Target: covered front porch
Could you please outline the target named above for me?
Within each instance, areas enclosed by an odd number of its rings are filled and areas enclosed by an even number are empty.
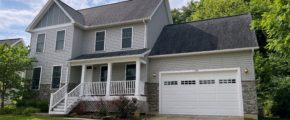
[[[146,80],[147,82],[147,58],[144,56],[148,53],[148,49],[139,49],[141,50],[122,51],[118,52],[102,53],[82,55],[72,60],[68,61],[69,68],[66,84],[57,91],[51,94],[50,101],[49,114],[60,114],[62,115],[67,114],[81,101],[98,101],[103,100],[108,101],[116,99],[120,96],[124,96],[130,98],[135,98],[139,101],[146,102],[146,97],[144,93],[145,85]]]

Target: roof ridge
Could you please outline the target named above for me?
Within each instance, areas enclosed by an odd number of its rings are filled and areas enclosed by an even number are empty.
[[[217,17],[205,19],[198,20],[192,21],[181,23],[177,23],[166,25],[167,26],[171,26],[185,24],[191,23],[200,22],[211,20],[222,19],[227,18],[240,16],[247,15],[251,15],[251,14],[247,12],[245,13],[239,14],[227,16]]]
[[[9,38],[7,39],[0,39],[0,41],[4,41],[13,40],[19,40],[23,38]]]
[[[62,2],[62,0],[56,0],[62,3],[68,7],[74,10],[80,14],[82,15],[82,13],[81,13],[77,10],[66,4],[67,3]]]
[[[106,4],[98,6],[96,6],[88,8],[81,9],[77,10],[78,12],[81,11],[95,8],[103,7],[111,5],[118,4],[126,2],[130,2],[134,0],[125,0],[123,1],[112,3]]]

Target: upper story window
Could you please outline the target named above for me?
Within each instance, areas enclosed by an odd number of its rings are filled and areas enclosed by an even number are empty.
[[[56,50],[63,50],[64,46],[65,35],[65,31],[63,30],[64,31],[59,31],[57,32],[56,45]]]
[[[95,51],[99,51],[104,50],[104,46],[105,36],[105,31],[101,31],[103,32],[96,32],[96,38],[95,47]]]
[[[126,28],[122,29],[122,48],[132,48],[132,38],[133,34],[131,33],[133,33],[133,29],[131,28]]]
[[[52,83],[52,88],[59,88],[60,86],[61,72],[61,66],[54,66],[53,68]]]
[[[35,68],[33,69],[32,84],[32,89],[39,89],[40,80],[41,76],[41,67],[37,68]]]
[[[44,47],[45,35],[46,34],[38,34],[37,39],[36,52],[43,52]]]

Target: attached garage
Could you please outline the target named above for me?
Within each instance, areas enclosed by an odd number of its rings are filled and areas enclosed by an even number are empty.
[[[221,69],[217,70],[198,70],[188,71],[160,72],[160,97],[159,106],[161,114],[171,114],[194,115],[206,115],[229,116],[243,116],[243,102],[242,97],[241,82],[240,69]]]

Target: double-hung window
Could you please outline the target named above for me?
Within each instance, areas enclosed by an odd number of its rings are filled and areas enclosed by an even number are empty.
[[[59,31],[57,32],[56,45],[56,50],[63,50],[64,46],[65,36],[65,31],[63,30],[64,31]]]
[[[123,29],[122,30],[122,48],[132,48],[132,41],[133,29],[131,28],[125,28]]]
[[[104,50],[104,46],[105,36],[105,31],[101,31],[103,32],[96,32],[96,38],[95,47],[95,51],[100,51]]]
[[[127,64],[126,67],[126,80],[136,80],[136,64]]]
[[[32,89],[39,89],[40,80],[41,76],[41,68],[39,67],[40,68],[35,68],[33,69],[32,84]]]
[[[38,34],[37,39],[36,52],[40,52],[38,53],[43,52],[45,39],[45,34]]]
[[[59,88],[60,86],[61,72],[61,66],[54,66],[53,68],[52,83],[52,88]]]

